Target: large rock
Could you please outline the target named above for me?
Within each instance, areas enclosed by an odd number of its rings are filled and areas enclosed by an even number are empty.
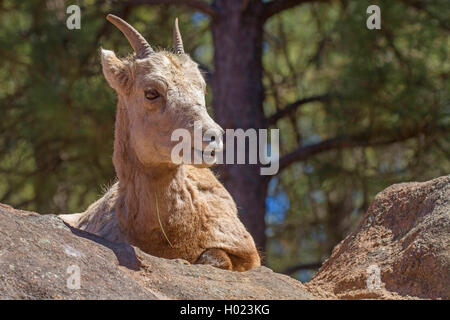
[[[222,270],[203,265],[192,265],[182,260],[168,260],[154,257],[126,244],[114,244],[88,233],[68,227],[56,216],[39,214],[17,210],[5,205],[0,205],[0,299],[10,298],[27,299],[306,299],[321,298],[330,299],[386,298],[390,299],[429,298],[450,299],[450,202],[450,175],[423,183],[408,183],[391,186],[377,195],[358,228],[338,245],[313,279],[305,285],[289,277],[275,273],[264,267],[241,273]],[[73,268],[80,270],[80,288],[72,290],[74,275]]]
[[[406,183],[393,185],[377,195],[356,231],[351,234],[334,248],[332,255],[323,265],[313,279],[307,285],[311,292],[325,298],[435,298],[450,299],[450,175],[422,183]]]
[[[284,275],[277,274],[264,267],[241,273],[222,270],[207,265],[190,265],[187,261],[161,259],[146,254],[138,249],[125,244],[114,244],[82,231],[70,228],[55,216],[15,210],[8,206],[0,205],[0,299],[312,299],[313,297],[300,282]],[[76,289],[75,273],[79,267],[80,272],[80,288]]]

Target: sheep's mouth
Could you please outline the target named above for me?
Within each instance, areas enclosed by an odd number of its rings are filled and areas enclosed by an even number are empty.
[[[216,153],[215,150],[210,150],[212,151],[205,152],[205,150],[198,149],[194,148],[192,148],[192,150],[194,155],[196,154],[202,156],[202,159],[206,154],[206,156],[211,155],[212,157],[216,157]]]
[[[206,166],[206,167],[214,165],[217,161],[216,153],[214,149],[205,153],[205,152],[206,151],[193,148],[192,147],[193,158],[192,156],[193,164],[196,165],[200,165],[204,167]],[[201,163],[195,163],[197,158],[201,160]],[[199,162],[198,160],[196,161]]]

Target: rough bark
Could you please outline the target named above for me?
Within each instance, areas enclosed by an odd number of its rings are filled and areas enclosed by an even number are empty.
[[[259,1],[238,1],[216,0],[213,6],[216,10],[216,15],[211,24],[215,51],[214,56],[215,71],[212,84],[214,97],[213,105],[215,118],[224,129],[234,129],[241,128],[245,130],[252,128],[257,129],[266,128],[262,106],[263,100],[262,67],[263,13],[263,4]],[[247,228],[254,238],[258,248],[264,250],[265,244],[265,223],[264,219],[265,211],[266,183],[264,177],[260,175],[258,165],[229,165],[221,167],[221,179],[236,201],[240,216]]]

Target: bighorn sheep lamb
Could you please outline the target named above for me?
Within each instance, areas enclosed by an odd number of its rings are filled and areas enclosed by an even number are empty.
[[[118,59],[113,51],[101,50],[102,69],[107,82],[116,92],[118,97],[113,160],[118,180],[103,196],[82,213],[61,215],[62,219],[71,226],[93,233],[114,242],[127,242],[150,254],[168,259],[181,258],[193,263],[208,264],[228,270],[244,271],[260,265],[260,258],[252,238],[238,218],[236,206],[231,196],[208,168],[208,164],[203,162],[198,165],[175,164],[171,159],[171,151],[176,142],[171,141],[171,133],[178,128],[187,129],[193,136],[194,122],[200,121],[204,132],[213,130],[218,138],[207,143],[215,143],[217,148],[221,149],[223,129],[208,115],[205,105],[206,84],[195,62],[185,52],[176,19],[174,29],[174,51],[154,51],[142,35],[125,21],[113,15],[108,15],[107,19],[123,33],[135,51],[135,56],[124,59]],[[193,149],[192,152],[203,152],[206,145],[204,141],[202,150]]]

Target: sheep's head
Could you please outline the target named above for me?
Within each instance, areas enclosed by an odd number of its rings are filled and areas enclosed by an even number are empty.
[[[128,118],[128,127],[129,142],[134,150],[139,161],[145,166],[164,163],[171,163],[171,151],[178,141],[171,141],[171,133],[177,129],[187,129],[192,138],[194,133],[194,123],[201,124],[202,130],[206,138],[199,150],[192,145],[192,155],[201,152],[210,143],[215,144],[216,150],[222,148],[222,128],[214,122],[207,112],[205,102],[206,84],[195,62],[184,51],[177,20],[175,20],[174,35],[174,52],[164,51],[155,52],[143,37],[130,25],[116,16],[108,15],[107,19],[119,28],[129,41],[136,54],[133,58],[123,59],[118,59],[113,51],[102,49],[101,54],[103,72],[108,83],[117,93]],[[204,162],[197,166],[208,166]]]

